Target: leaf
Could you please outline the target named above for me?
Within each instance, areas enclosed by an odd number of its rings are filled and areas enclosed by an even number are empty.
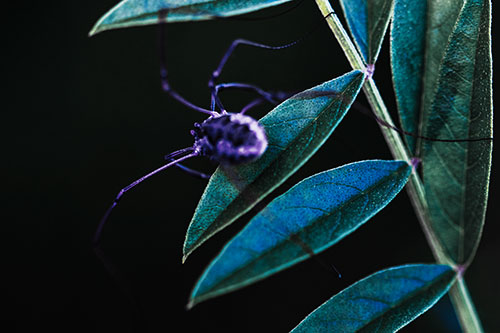
[[[291,0],[188,0],[123,0],[101,17],[94,26],[89,34],[91,36],[103,31],[113,29],[156,24],[160,21],[159,17],[162,17],[161,22],[173,22],[206,20],[224,17],[239,15],[251,12],[285,3]]]
[[[486,0],[469,0],[465,4],[450,39],[439,73],[439,80],[434,100],[428,112],[424,115],[422,127],[426,137],[458,139],[471,138],[491,138],[493,129],[492,115],[491,12],[491,3]],[[449,258],[457,264],[467,264],[471,261],[479,242],[485,218],[491,165],[492,140],[470,142],[456,142],[452,143],[431,141],[423,142],[422,154],[424,186],[433,228]]]
[[[274,200],[249,222],[247,226],[227,244],[218,256],[205,271],[191,295],[191,305],[242,287],[267,277],[328,248],[358,228],[389,203],[405,185],[411,172],[411,167],[405,161],[387,161],[374,160],[354,163],[317,174],[300,182],[284,194]]]
[[[377,58],[381,47],[382,42],[392,14],[394,0],[340,0],[350,30],[358,49],[363,56],[366,64],[375,64]]]
[[[380,271],[352,285],[331,298],[310,314],[295,328],[291,332],[295,333],[304,332],[394,332],[406,325],[431,307],[448,291],[455,279],[455,273],[449,266],[439,265],[414,264],[395,267]]]
[[[425,1],[405,0],[395,0],[393,23],[391,29],[391,61],[394,87],[402,126],[404,130],[412,133],[419,134],[419,125],[423,110],[428,109],[435,92],[439,69],[450,36],[463,4],[463,0],[429,0]],[[415,156],[417,149],[417,138],[407,135],[405,139],[411,152]]]
[[[343,118],[364,82],[364,74],[359,71],[353,71],[335,79],[324,83],[294,96],[282,103],[260,120],[267,133],[268,147],[265,153],[255,162],[236,167],[221,165],[212,176],[199,203],[188,229],[184,245],[184,260],[195,249],[217,232],[231,223],[246,212],[289,177],[311,157],[327,139]]]

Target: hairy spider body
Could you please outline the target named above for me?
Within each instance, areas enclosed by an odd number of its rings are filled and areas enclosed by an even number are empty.
[[[190,132],[195,137],[194,150],[199,152],[200,156],[206,156],[220,163],[235,165],[250,162],[259,158],[266,150],[268,143],[264,129],[256,120],[249,116],[239,113],[221,113],[223,114],[211,116],[202,123],[195,123],[195,129]]]

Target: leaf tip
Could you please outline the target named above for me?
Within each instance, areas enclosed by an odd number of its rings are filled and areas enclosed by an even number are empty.
[[[88,37],[92,37],[94,36],[103,30],[100,25],[99,22],[97,22],[88,33]]]
[[[183,248],[183,252],[182,261],[183,265],[185,263],[187,259],[193,251],[193,248],[191,247],[186,246],[186,243]]]
[[[189,242],[188,240],[189,234],[189,230],[187,236],[186,234],[186,239],[183,248],[183,255],[182,262],[184,263],[191,254],[192,253],[206,240],[202,240],[200,241],[198,240],[194,242]]]
[[[194,299],[190,299],[188,303],[185,308],[186,308],[187,311],[191,310],[197,303]]]
[[[183,252],[182,263],[186,263],[185,262],[189,256],[193,253],[194,250],[198,248],[201,243],[195,243],[195,245],[192,245],[186,241],[184,244],[183,248]],[[186,238],[188,237],[187,235]]]

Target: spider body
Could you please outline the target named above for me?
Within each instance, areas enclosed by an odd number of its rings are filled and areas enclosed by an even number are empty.
[[[249,116],[239,113],[228,113],[224,113],[211,116],[202,123],[195,123],[195,129],[190,132],[195,137],[194,150],[199,152],[200,156],[206,156],[220,163],[234,165],[250,162],[259,158],[266,150],[268,143],[264,129],[256,120]]]

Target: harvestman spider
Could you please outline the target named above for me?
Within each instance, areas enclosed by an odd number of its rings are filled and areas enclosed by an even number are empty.
[[[194,123],[194,129],[190,131],[194,138],[193,146],[175,151],[165,156],[168,163],[138,179],[119,191],[114,200],[101,219],[93,238],[93,242],[96,246],[99,243],[103,227],[111,213],[125,193],[146,179],[172,166],[178,167],[190,174],[207,180],[211,176],[186,167],[179,163],[196,156],[206,156],[222,164],[236,165],[250,162],[259,158],[265,151],[267,147],[267,139],[263,127],[253,118],[245,114],[250,109],[265,102],[275,105],[293,95],[285,92],[270,93],[254,85],[243,83],[216,83],[227,61],[238,45],[243,45],[272,50],[279,50],[296,45],[312,32],[297,40],[283,46],[270,46],[242,39],[234,40],[222,58],[210,77],[208,84],[211,94],[211,109],[206,109],[189,102],[171,87],[167,79],[163,42],[164,38],[164,13],[159,16],[160,28],[160,70],[161,88],[173,98],[190,109],[209,115],[207,119],[201,123]],[[218,95],[224,89],[236,89],[252,91],[260,96],[247,104],[237,113],[229,113],[224,107]]]

